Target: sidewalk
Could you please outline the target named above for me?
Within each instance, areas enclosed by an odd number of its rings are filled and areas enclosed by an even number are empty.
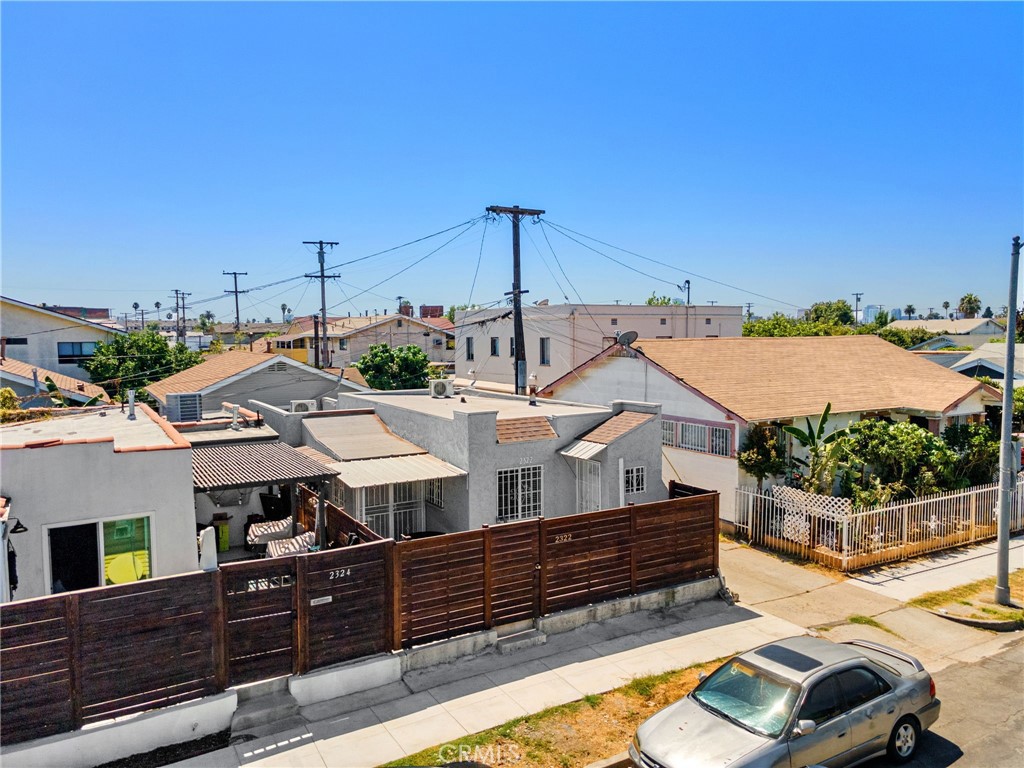
[[[995,575],[995,545],[984,544],[952,555],[945,553],[846,579],[786,563],[772,556],[741,545],[722,542],[722,570],[729,588],[739,593],[740,603],[731,607],[715,600],[663,611],[629,615],[550,637],[546,644],[503,655],[492,653],[406,674],[402,681],[374,690],[300,708],[298,715],[256,731],[260,737],[176,764],[204,768],[245,766],[331,768],[374,766],[502,724],[511,719],[618,687],[634,677],[677,669],[739,652],[766,642],[818,628],[833,641],[861,637],[901,647],[918,656],[933,673],[954,662],[975,660],[998,652],[1017,639],[959,626],[923,611],[904,607],[902,602],[918,594]],[[869,626],[843,624],[853,614],[875,617],[897,635]],[[1020,567],[1024,555],[1024,538],[1012,541],[1011,569]]]

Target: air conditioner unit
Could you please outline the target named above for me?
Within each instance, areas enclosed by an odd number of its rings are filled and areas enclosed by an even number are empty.
[[[317,400],[295,400],[291,402],[291,413],[308,413],[317,411]]]
[[[454,392],[454,381],[450,379],[439,379],[431,381],[429,385],[431,396],[435,398],[444,398],[451,397]]]
[[[168,393],[165,411],[168,421],[174,423],[197,422],[202,420],[202,397],[200,393]]]

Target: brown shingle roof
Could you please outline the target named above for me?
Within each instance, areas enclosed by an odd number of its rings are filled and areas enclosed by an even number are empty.
[[[904,408],[941,413],[982,386],[979,382],[930,362],[872,335],[817,337],[638,340],[633,346],[655,363],[747,421],[757,421],[821,414],[829,401],[835,414]]]
[[[9,374],[14,377],[27,380],[30,384],[33,380],[32,369],[36,369],[43,394],[46,394],[44,380],[48,375],[63,393],[78,398],[83,402],[95,396],[100,396],[103,402],[110,403],[110,398],[102,388],[96,385],[82,381],[66,375],[44,369],[38,366],[4,357],[0,363],[0,373]]]
[[[649,421],[654,418],[653,414],[641,413],[630,411],[623,411],[607,420],[589,432],[578,438],[588,442],[602,444],[609,444],[633,429]]]
[[[252,487],[305,480],[325,479],[336,475],[334,471],[286,444],[277,442],[237,443],[197,447],[193,448],[193,471],[194,487],[199,490],[212,490],[229,488]]]
[[[549,439],[558,437],[546,418],[542,416],[509,419],[501,419],[496,422],[498,444]]]
[[[260,352],[250,352],[246,350],[234,350],[208,356],[202,363],[147,386],[146,391],[162,403],[166,402],[166,395],[172,393],[180,393],[197,392],[256,366],[282,356],[276,355],[271,356]]]

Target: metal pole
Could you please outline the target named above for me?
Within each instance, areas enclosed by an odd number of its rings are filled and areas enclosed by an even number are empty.
[[[1014,368],[1019,260],[1020,254],[1020,236],[1013,237],[1007,320],[1001,428],[1000,467],[1000,489],[998,509],[997,546],[997,580],[995,590],[995,602],[1002,605],[1011,605],[1009,585],[1009,541],[1010,511],[1012,507],[1015,482],[1012,431]]]
[[[321,300],[321,365],[326,368],[329,364],[328,353],[328,328],[325,287],[325,260],[324,243],[320,240],[318,255],[320,278]]]
[[[525,395],[526,374],[525,337],[522,318],[521,290],[520,247],[520,213],[512,213],[513,257],[513,299],[514,331],[515,391],[517,395]]]

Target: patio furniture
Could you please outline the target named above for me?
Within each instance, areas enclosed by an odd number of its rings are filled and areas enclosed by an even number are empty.
[[[295,537],[270,541],[267,545],[267,557],[272,558],[286,555],[301,554],[305,554],[315,543],[315,533],[311,531]]]

